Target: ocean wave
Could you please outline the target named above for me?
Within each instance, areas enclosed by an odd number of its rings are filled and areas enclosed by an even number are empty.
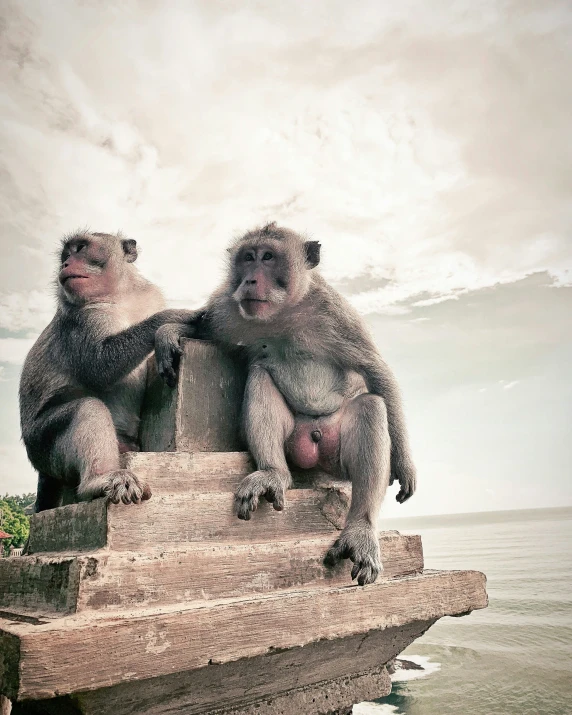
[[[432,662],[430,657],[418,655],[409,655],[408,653],[406,658],[398,658],[395,662],[395,671],[391,676],[392,682],[400,682],[414,680],[426,677],[433,674],[441,669],[441,663],[437,662]],[[362,702],[353,706],[352,715],[404,715],[397,706],[372,702]],[[413,663],[420,669],[403,666],[408,662]]]
[[[408,655],[405,659],[396,659],[396,670],[391,676],[392,682],[399,682],[413,680],[429,676],[441,669],[441,663],[431,661],[430,657],[417,655]],[[417,664],[422,669],[414,669],[399,667],[400,661],[404,660]]]
[[[352,711],[352,715],[402,715],[396,706],[385,704],[380,704],[373,702],[363,702],[353,706]]]

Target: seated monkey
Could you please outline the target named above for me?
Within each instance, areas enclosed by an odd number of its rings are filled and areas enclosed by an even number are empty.
[[[156,330],[164,324],[188,321],[192,313],[179,310],[164,310],[164,299],[159,289],[141,276],[133,264],[137,257],[136,241],[119,235],[81,232],[64,239],[59,260],[56,315],[34,344],[25,361],[20,384],[20,409],[22,436],[31,463],[39,471],[36,512],[60,506],[65,492],[84,500],[105,495],[113,503],[137,503],[150,497],[151,491],[134,474],[120,467],[120,452],[138,449],[137,442],[140,410],[146,379],[146,358],[153,349]]]
[[[352,578],[362,585],[374,582],[382,568],[377,533],[377,521],[387,486],[395,480],[401,485],[396,499],[402,503],[414,493],[416,480],[397,383],[356,311],[315,270],[320,258],[320,243],[305,240],[293,231],[271,224],[250,232],[231,244],[227,280],[191,322],[188,334],[182,326],[165,326],[157,332],[156,353],[160,372],[172,385],[175,379],[174,364],[180,351],[179,337],[185,334],[211,338],[229,351],[242,354],[248,362],[248,376],[243,407],[243,427],[257,470],[245,478],[236,492],[237,517],[249,520],[262,496],[278,510],[284,509],[285,493],[291,484],[289,463],[305,469],[317,466],[352,483],[352,501],[345,527],[325,558],[330,564],[349,557],[353,562]]]

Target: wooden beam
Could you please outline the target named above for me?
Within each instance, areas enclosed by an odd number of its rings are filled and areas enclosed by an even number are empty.
[[[355,634],[439,618],[445,615],[459,615],[487,605],[484,575],[472,571],[432,572],[432,573],[384,581],[364,587],[331,588],[326,586],[218,601],[196,602],[185,606],[116,613],[112,616],[78,615],[43,623],[2,622],[1,632],[19,644],[19,663],[9,662],[6,673],[19,672],[18,695],[20,699],[53,697],[59,694],[95,689],[126,681],[143,679],[259,655],[278,649],[300,646],[322,639],[344,638]],[[0,692],[13,698],[13,680],[1,674]]]

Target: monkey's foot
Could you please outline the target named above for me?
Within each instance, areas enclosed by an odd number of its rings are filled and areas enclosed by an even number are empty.
[[[357,579],[359,586],[374,583],[383,568],[380,557],[379,543],[374,529],[368,524],[362,522],[347,525],[325,556],[324,560],[325,566],[333,566],[343,559],[350,558],[354,564],[351,574],[352,580]]]
[[[111,503],[118,504],[122,502],[127,505],[131,503],[138,504],[142,501],[147,500],[151,497],[151,490],[147,484],[142,484],[135,475],[127,470],[118,470],[113,472],[103,475],[104,482],[103,487],[103,494]]]
[[[235,509],[239,519],[250,520],[252,512],[256,510],[260,497],[264,497],[267,501],[272,503],[275,510],[280,511],[284,509],[285,492],[291,481],[290,475],[273,470],[261,470],[251,474],[242,481],[235,495]]]

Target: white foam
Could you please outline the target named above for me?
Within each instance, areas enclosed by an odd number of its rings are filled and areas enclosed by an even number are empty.
[[[407,655],[402,659],[408,660],[422,667],[423,670],[412,669],[412,670],[398,668],[399,662],[396,663],[396,669],[395,673],[391,675],[392,682],[399,682],[412,680],[426,677],[440,670],[441,664],[437,662],[431,662],[430,657],[415,655]]]
[[[406,655],[401,659],[397,659],[395,673],[391,675],[392,682],[402,682],[422,678],[430,675],[440,670],[441,664],[437,662],[431,662],[429,657],[417,655]],[[403,715],[396,705],[384,704],[380,704],[372,702],[362,702],[353,706],[352,711],[352,715]],[[403,669],[399,667],[399,660],[408,660],[420,666],[424,670],[408,669]]]
[[[379,704],[371,702],[363,702],[353,706],[352,711],[352,715],[400,715],[396,706],[385,704]]]

